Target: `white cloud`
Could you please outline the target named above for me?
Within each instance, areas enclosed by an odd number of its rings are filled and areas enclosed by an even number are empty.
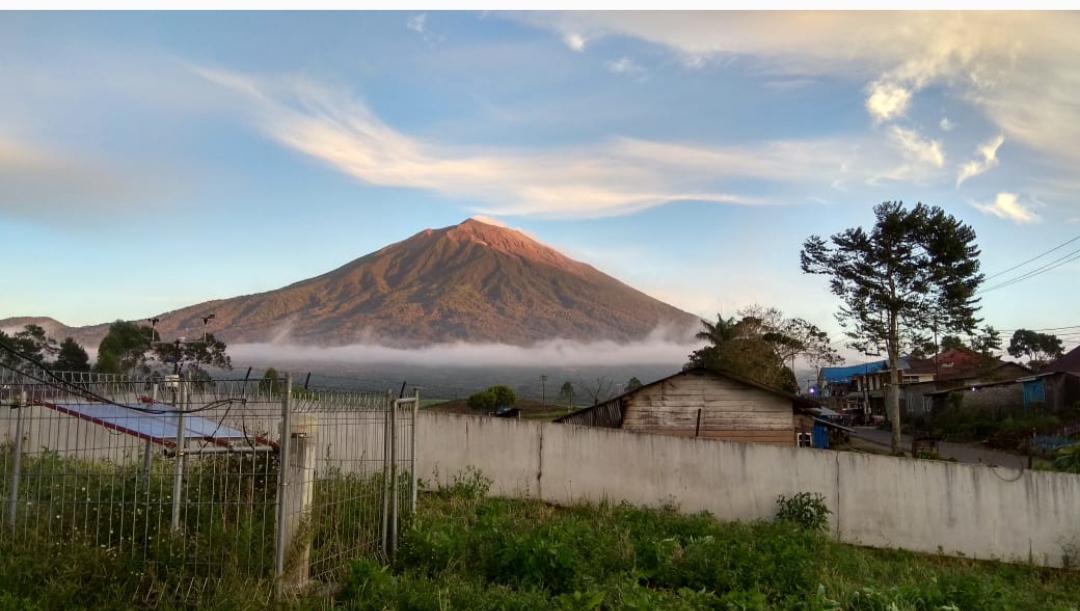
[[[585,38],[579,34],[575,33],[568,33],[564,35],[563,40],[564,44],[572,50],[577,52],[581,52],[585,49],[586,42]]]
[[[945,132],[951,131],[955,128],[955,124],[946,117],[943,117],[939,124],[939,128],[943,131],[947,131]]]
[[[508,366],[536,367],[544,365],[568,367],[659,364],[677,367],[686,361],[687,355],[701,345],[700,341],[675,337],[689,335],[684,331],[657,329],[644,341],[629,343],[605,341],[587,343],[564,339],[551,339],[528,347],[500,344],[451,343],[411,349],[391,347],[374,342],[329,348],[278,343],[229,345],[229,353],[235,362],[266,362],[283,360],[306,362],[337,362],[355,364],[400,363],[429,366]]]
[[[473,201],[475,212],[497,215],[537,215],[567,217],[598,217],[624,214],[681,200],[750,205],[767,202],[728,191],[724,185],[737,179],[753,178],[774,183],[800,182],[826,190],[844,164],[857,162],[860,153],[853,143],[841,140],[772,141],[745,147],[713,147],[622,138],[574,148],[548,149],[469,148],[449,146],[401,133],[382,122],[364,104],[348,95],[300,79],[264,81],[224,71],[199,69],[204,77],[247,98],[261,130],[280,144],[321,161],[346,174],[370,184],[416,188]]]
[[[406,24],[407,29],[422,34],[425,32],[426,18],[426,13],[419,13],[419,14],[411,16],[407,19]]]
[[[593,39],[608,36],[628,36],[671,49],[678,57],[738,57],[747,65],[772,75],[799,76],[826,75],[866,83],[866,109],[878,122],[902,116],[921,90],[931,86],[942,87],[957,99],[968,102],[984,112],[1009,139],[1068,162],[1080,161],[1080,107],[1075,102],[1075,92],[1080,90],[1080,64],[1068,59],[1080,55],[1080,12],[909,11],[901,12],[838,11],[654,12],[579,12],[512,13],[507,17],[559,33],[572,32]]]
[[[911,92],[905,88],[894,83],[882,82],[875,82],[869,88],[869,94],[866,101],[866,108],[873,118],[878,122],[888,121],[904,115],[909,107],[912,96]]]
[[[1067,219],[1067,223],[1073,224],[1078,223],[1080,223],[1080,217],[1075,217]]]
[[[623,57],[619,59],[605,62],[605,67],[610,73],[641,78],[646,74],[647,70],[643,67],[637,64],[628,57]]]
[[[977,151],[982,160],[973,160],[963,164],[960,168],[956,183],[957,188],[966,180],[984,173],[999,164],[997,157],[997,151],[1004,142],[1004,135],[999,135],[998,137],[978,147]]]
[[[488,216],[480,215],[473,215],[470,219],[486,224],[506,228],[510,228],[507,224],[499,220]]]
[[[944,167],[945,159],[941,141],[924,138],[915,130],[892,126],[887,133],[888,142],[904,158],[904,163],[887,174],[883,177],[895,180],[922,180]]]
[[[985,213],[1022,224],[1035,222],[1039,220],[1039,216],[1031,210],[1031,206],[1020,203],[1016,194],[1010,193],[999,193],[996,198],[994,204],[975,204],[975,207]]]

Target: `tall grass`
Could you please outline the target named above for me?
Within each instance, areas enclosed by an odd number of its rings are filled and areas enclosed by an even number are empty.
[[[1075,572],[975,561],[895,551],[865,549],[837,543],[815,529],[787,521],[724,524],[706,514],[682,515],[675,508],[645,509],[623,504],[603,504],[558,508],[534,501],[485,498],[483,482],[464,477],[451,489],[429,495],[404,536],[398,559],[390,568],[366,561],[354,562],[352,574],[338,600],[353,609],[764,609],[938,610],[1075,609],[1080,605],[1080,579]]]

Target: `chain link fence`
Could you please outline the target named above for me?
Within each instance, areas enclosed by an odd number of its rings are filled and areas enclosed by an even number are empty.
[[[186,595],[230,578],[265,580],[268,595],[303,592],[312,584],[339,582],[351,558],[393,556],[401,516],[415,508],[413,429],[418,396],[397,400],[389,393],[322,392],[292,387],[291,378],[278,381],[155,379],[0,370],[0,543],[90,546],[130,558],[149,584],[183,584],[184,592],[148,592],[147,596]]]

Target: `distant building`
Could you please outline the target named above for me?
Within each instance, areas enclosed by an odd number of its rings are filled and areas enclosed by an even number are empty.
[[[929,396],[944,390],[983,385],[1018,379],[1032,374],[1031,370],[1020,364],[985,356],[965,348],[946,350],[925,360],[907,356],[900,358],[901,409],[910,417],[930,413],[939,403]],[[832,409],[859,408],[872,414],[884,415],[886,390],[890,382],[889,361],[882,360],[859,365],[822,368],[819,383],[824,386],[823,398]]]
[[[738,376],[699,369],[681,372],[645,385],[604,402],[568,415],[554,422],[566,424],[610,428],[647,433],[790,446],[798,445],[795,413],[818,407],[817,403]]]

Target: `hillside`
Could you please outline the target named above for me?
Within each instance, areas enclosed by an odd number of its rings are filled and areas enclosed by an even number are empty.
[[[147,316],[160,318],[157,328],[163,338],[200,336],[205,315],[215,314],[208,330],[229,343],[277,342],[324,346],[370,342],[393,346],[412,347],[448,342],[501,343],[525,346],[555,338],[592,342],[602,340],[625,342],[644,339],[659,328],[671,339],[684,339],[698,329],[698,318],[640,292],[586,264],[571,259],[517,231],[471,219],[455,226],[421,232],[322,275],[269,292],[201,303],[175,311]],[[88,345],[96,345],[108,326],[61,330]]]

